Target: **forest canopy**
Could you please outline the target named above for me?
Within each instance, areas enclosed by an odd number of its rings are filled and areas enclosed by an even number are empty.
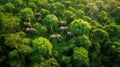
[[[0,67],[120,67],[120,13],[120,0],[0,0]]]

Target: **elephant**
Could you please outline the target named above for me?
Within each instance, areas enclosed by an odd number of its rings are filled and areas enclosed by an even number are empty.
[[[33,34],[36,32],[36,29],[32,28],[27,28],[24,30],[28,33]]]
[[[59,32],[65,31],[64,32],[70,29],[68,28],[70,27],[65,26],[61,26],[60,28],[59,26]]]
[[[73,38],[75,35],[71,32],[67,32],[67,39]]]
[[[40,17],[36,19],[38,23],[44,24],[42,22],[42,19]]]
[[[51,35],[50,36],[50,43],[51,41],[56,39],[58,43],[62,37],[60,34],[55,34],[57,35],[53,34]]]
[[[26,28],[31,28],[32,26],[30,22],[25,22],[23,23]]]
[[[37,20],[40,16],[40,13],[35,13],[34,15]]]
[[[59,26],[66,26],[67,24],[67,22],[65,21],[60,21],[59,24]]]

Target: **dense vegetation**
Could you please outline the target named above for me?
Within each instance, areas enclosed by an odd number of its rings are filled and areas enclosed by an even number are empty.
[[[118,0],[0,0],[0,67],[120,67],[120,1]]]

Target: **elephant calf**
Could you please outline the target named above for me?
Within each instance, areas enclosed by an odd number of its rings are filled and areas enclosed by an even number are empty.
[[[44,24],[42,22],[42,19],[40,17],[36,19],[38,23]]]
[[[65,26],[61,26],[60,28],[59,26],[59,32],[65,31],[64,32],[70,29],[68,28],[70,27]]]
[[[28,33],[33,34],[36,32],[36,29],[32,28],[27,28],[24,30]]]
[[[57,42],[59,42],[62,37],[60,34],[55,34],[57,35],[54,34],[52,35],[50,35],[50,41],[55,40],[56,38]]]
[[[35,13],[34,15],[37,20],[40,16],[40,13]]]
[[[59,26],[66,26],[67,24],[67,22],[65,21],[60,21],[59,24]]]
[[[30,22],[25,22],[23,23],[26,28],[31,28],[32,26]]]
[[[71,32],[67,32],[67,39],[73,38],[75,35]]]

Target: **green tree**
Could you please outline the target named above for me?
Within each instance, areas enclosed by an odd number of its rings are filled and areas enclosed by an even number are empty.
[[[8,54],[8,61],[7,59],[8,64],[12,67],[22,67],[20,66],[24,67],[26,63],[26,61],[25,63],[26,59],[29,59],[25,57],[27,57],[31,54],[33,50],[32,49],[29,45],[30,45],[30,39],[26,38],[25,37],[25,33],[23,32],[19,32],[15,34],[8,34],[5,38],[4,44],[10,48],[11,49]]]
[[[75,6],[79,4],[87,4],[88,2],[88,0],[75,0],[73,1],[75,5]]]
[[[90,40],[86,35],[84,35],[74,38],[74,44],[75,44],[79,47],[84,47],[85,49],[89,49],[91,45],[91,41]]]
[[[34,16],[33,12],[31,8],[25,8],[20,11],[20,16],[22,20],[27,20],[25,19],[31,18],[31,20]]]
[[[112,52],[110,53],[115,55],[113,56],[112,61],[111,63],[115,64],[113,66],[119,67],[120,66],[119,61],[120,63],[120,42],[118,41],[114,41],[112,42],[111,43],[111,50],[108,50]],[[114,62],[113,63],[113,61],[114,61]]]
[[[56,31],[57,31],[58,23],[58,19],[55,15],[51,14],[49,14],[42,20],[44,24],[48,27],[48,30],[52,29],[51,30],[52,33],[53,29]]]
[[[101,11],[98,16],[98,21],[99,21],[103,24],[105,24],[106,23],[108,19],[108,15],[106,11]]]
[[[74,33],[76,35],[84,35],[82,34],[88,35],[91,29],[91,26],[88,22],[81,19],[76,19],[72,21],[70,25],[70,31]]]
[[[16,48],[17,50],[18,46],[20,46],[22,44],[28,44],[29,42],[29,40],[28,39],[24,39],[24,37],[27,35],[23,32],[17,32],[19,33],[11,34],[6,35],[4,43],[11,48]]]
[[[19,67],[23,66],[24,67],[25,64],[23,60],[19,58],[19,55],[17,50],[12,50],[14,51],[9,52],[9,57],[8,55],[9,59],[8,62],[10,66],[15,67]]]
[[[120,5],[119,1],[113,0],[109,1],[108,2],[108,6],[107,4],[106,10],[111,13],[114,9],[120,6]],[[111,7],[111,5],[112,5],[112,6]]]
[[[90,54],[91,61],[94,63],[99,63],[100,61],[99,62],[100,58],[99,57],[101,46],[99,43],[95,43],[94,45],[93,43],[93,48],[92,46],[93,50]],[[95,66],[95,65],[94,64],[94,66]]]
[[[9,2],[5,4],[5,10],[9,12],[13,12],[15,8],[14,4],[13,4],[10,2]]]
[[[105,30],[101,29],[93,29],[92,32],[92,41],[96,42],[100,42],[101,43],[105,41],[103,40],[107,40],[109,36],[109,35]]]
[[[96,17],[98,10],[97,6],[93,3],[88,4],[85,8],[85,11],[86,15],[91,17],[92,18],[96,18]]]
[[[68,10],[74,13],[76,12],[76,9],[74,7],[70,6],[69,5]]]
[[[109,33],[110,40],[112,40],[112,41],[120,39],[120,33],[119,35],[120,31],[120,25],[112,24],[108,25],[106,25],[104,29]]]
[[[40,67],[60,67],[60,66],[56,59],[54,58],[50,58],[46,60],[45,60],[40,63]]]
[[[43,60],[45,60],[45,58],[50,58],[48,57],[52,56],[52,45],[49,41],[49,40],[43,37],[39,37],[35,39],[32,41],[32,43],[33,53],[31,57],[31,58],[34,64],[36,61],[38,63]]]
[[[85,5],[83,4],[78,4],[77,7],[77,9],[80,9],[84,11],[85,7]]]
[[[76,11],[76,17],[79,18],[83,18],[84,15],[85,17],[85,14],[83,10],[80,9]]]
[[[118,24],[120,24],[120,20],[119,22],[120,16],[120,7],[116,7],[112,12],[112,15],[115,19]]]
[[[5,10],[3,5],[0,5],[0,12],[4,12]]]
[[[85,66],[89,64],[89,61],[88,52],[85,48],[81,47],[75,47],[73,51],[73,56],[74,64],[72,64],[76,67]]]
[[[43,18],[50,13],[47,9],[42,9],[40,10],[41,18]]]
[[[39,9],[35,3],[33,2],[31,2],[27,5],[35,12],[37,12]]]
[[[2,14],[1,21],[1,32],[6,33],[4,34],[9,33],[14,33],[18,31],[19,29],[20,22],[19,24],[20,19],[18,17],[14,16],[13,16],[10,14],[4,14],[3,16]]]
[[[61,2],[57,2],[52,4],[51,4],[49,9],[51,13],[55,14],[57,16],[61,16],[65,9],[64,3],[63,5]]]
[[[26,61],[25,63],[26,59],[29,59],[25,57],[31,56],[30,55],[32,52],[32,48],[30,46],[26,45],[20,45],[17,49],[10,51],[8,57],[8,62],[10,66],[15,67],[22,67],[20,66],[25,67],[27,62]]]
[[[20,11],[23,7],[25,7],[23,0],[9,0],[13,5],[14,3],[14,9],[15,7],[14,11],[15,10],[14,12],[16,13]]]
[[[95,2],[97,7],[98,7],[99,11],[104,10],[104,4],[102,0],[98,1]]]
[[[48,30],[47,27],[41,24],[37,23],[36,22],[33,26],[38,32],[39,35],[44,35],[45,36],[46,35]]]
[[[41,6],[39,7],[46,7],[48,4],[48,0],[34,0],[34,2],[37,6],[37,7]]]
[[[74,20],[76,16],[72,11],[67,10],[65,11],[64,12],[62,15],[64,19],[65,20],[70,23],[70,22]]]
[[[114,53],[115,52],[116,54],[120,53],[120,42],[113,42],[112,45],[112,47],[111,47]]]
[[[72,67],[72,64],[70,63],[72,59],[71,58],[70,56],[62,56],[62,59],[61,60],[64,65],[65,63],[65,67]]]
[[[84,20],[88,22],[92,22],[92,18],[88,16],[84,16],[83,18],[82,16],[83,20]],[[92,25],[92,24],[91,23],[91,25]]]
[[[64,3],[66,8],[69,8],[67,7],[72,6],[73,2],[69,1],[65,1]]]

